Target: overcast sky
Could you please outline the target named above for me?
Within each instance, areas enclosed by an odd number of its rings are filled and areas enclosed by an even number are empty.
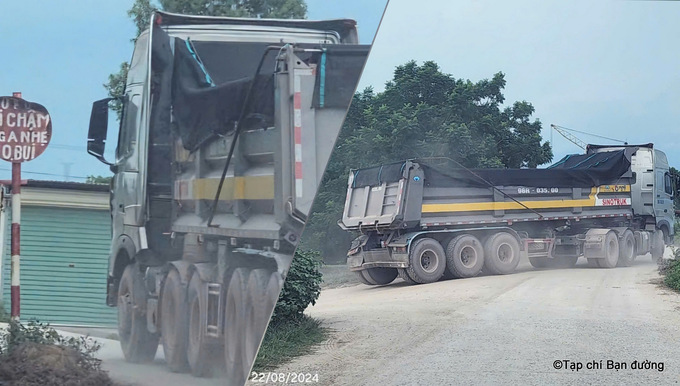
[[[85,153],[91,103],[108,95],[102,86],[110,73],[117,72],[121,63],[130,60],[133,47],[131,41],[137,31],[127,13],[135,0],[24,0],[20,1],[0,0],[0,51],[2,55],[2,69],[0,73],[0,95],[11,95],[15,91],[22,91],[24,99],[42,104],[50,113],[53,124],[53,134],[49,147],[38,158],[23,165],[23,178],[61,180],[67,169],[72,181],[83,181],[87,175],[111,175],[109,168]],[[309,19],[353,18],[357,21],[361,41],[368,44],[372,41],[387,0],[348,0],[333,2],[325,0],[307,0]],[[10,179],[10,164],[0,160],[0,179]],[[108,143],[107,154],[113,154],[114,144]],[[109,131],[116,133],[118,125],[110,125]]]
[[[506,104],[519,100],[531,102],[536,110],[534,116],[543,122],[543,139],[550,139],[550,123],[633,143],[653,143],[668,154],[671,165],[680,166],[680,36],[680,2],[662,1],[501,1],[391,0],[386,12],[359,87],[373,85],[379,92],[392,76],[394,67],[413,59],[419,61],[435,60],[443,71],[456,77],[476,81],[487,78],[500,71],[506,74]],[[580,149],[555,132],[554,139],[555,160]],[[598,138],[577,134],[585,143],[603,143]]]

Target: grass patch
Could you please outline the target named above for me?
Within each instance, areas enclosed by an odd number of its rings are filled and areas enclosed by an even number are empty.
[[[321,322],[306,315],[302,316],[293,320],[285,321],[279,323],[268,328],[254,364],[253,371],[261,371],[274,369],[296,357],[311,353],[314,347],[327,339],[328,331],[321,326]]]

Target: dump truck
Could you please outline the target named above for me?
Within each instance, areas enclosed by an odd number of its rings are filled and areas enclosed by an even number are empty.
[[[570,155],[545,169],[468,169],[439,160],[412,160],[351,171],[343,216],[339,223],[343,229],[360,233],[350,246],[347,259],[349,270],[356,272],[360,281],[368,286],[389,284],[398,276],[408,283],[431,283],[443,277],[465,278],[477,275],[482,271],[489,274],[509,274],[515,270],[523,253],[534,267],[573,267],[580,257],[585,257],[591,267],[611,268],[630,265],[635,257],[650,253],[655,260],[661,257],[674,232],[673,197],[677,183],[670,173],[666,155],[651,144],[640,145],[610,146],[589,145],[585,153]]]
[[[114,174],[111,185],[112,240],[108,272],[107,305],[118,307],[118,330],[124,358],[132,363],[152,361],[161,342],[171,371],[191,371],[194,376],[209,376],[222,369],[232,384],[244,384],[273,310],[335,140],[356,87],[370,46],[359,44],[355,21],[346,19],[318,21],[204,17],[155,12],[148,29],[136,39],[123,99],[106,98],[93,103],[88,136],[88,153],[110,166]],[[110,162],[104,157],[109,107],[116,100],[123,106],[114,161]]]

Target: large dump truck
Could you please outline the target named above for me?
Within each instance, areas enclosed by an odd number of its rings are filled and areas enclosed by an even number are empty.
[[[572,267],[582,255],[590,266],[606,268],[630,265],[635,257],[649,253],[656,259],[661,257],[674,232],[673,196],[676,185],[664,153],[647,144],[636,146],[605,146],[589,145],[585,154],[569,155],[546,169],[466,169],[431,160],[408,161],[351,171],[343,216],[339,224],[343,229],[362,233],[351,244],[347,260],[349,269],[356,272],[362,282],[369,285],[383,285],[391,282],[398,276],[410,284],[435,282],[444,276],[462,278],[475,276],[483,270],[490,274],[507,274],[513,272],[519,263],[521,253],[526,253],[533,267]]]
[[[319,183],[356,86],[370,46],[359,44],[354,20],[307,21],[203,17],[156,12],[148,29],[137,38],[127,78],[115,160],[109,163],[104,156],[110,98],[93,103],[88,140],[88,152],[109,165],[114,173],[111,188],[112,241],[108,274],[107,305],[118,307],[119,337],[126,361],[147,362],[154,358],[160,341],[171,371],[190,371],[196,376],[207,376],[222,368],[233,385],[244,383],[276,302]]]

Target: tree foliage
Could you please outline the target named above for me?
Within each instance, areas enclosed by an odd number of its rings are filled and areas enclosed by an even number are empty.
[[[467,167],[500,168],[536,167],[552,160],[551,146],[541,138],[541,121],[531,118],[535,108],[527,101],[518,101],[506,106],[503,91],[506,85],[503,73],[496,73],[492,78],[475,82],[456,78],[441,71],[435,62],[426,62],[420,65],[412,61],[395,68],[393,79],[387,83],[384,91],[376,94],[370,87],[355,95],[320,189],[303,240],[307,247],[321,250],[326,261],[343,258],[352,235],[339,229],[337,222],[342,216],[349,170],[413,158],[444,157],[450,158]]]
[[[209,16],[243,17],[264,18],[295,18],[299,19],[306,18],[307,8],[305,0],[160,0],[160,6],[152,4],[150,0],[136,0],[127,15],[131,17],[137,29],[136,37],[149,26],[152,13],[158,9],[175,13]],[[129,63],[123,61],[118,72],[109,75],[108,82],[104,84],[110,98],[122,98],[124,95]],[[122,103],[117,99],[111,102],[111,107],[117,114],[119,121],[122,113]]]
[[[310,304],[314,305],[320,293],[321,289],[322,276],[319,270],[321,263],[321,258],[318,252],[314,251],[305,251],[298,248],[295,253],[294,257],[272,316],[272,324],[276,324],[284,320],[294,320],[301,317],[304,311]]]

